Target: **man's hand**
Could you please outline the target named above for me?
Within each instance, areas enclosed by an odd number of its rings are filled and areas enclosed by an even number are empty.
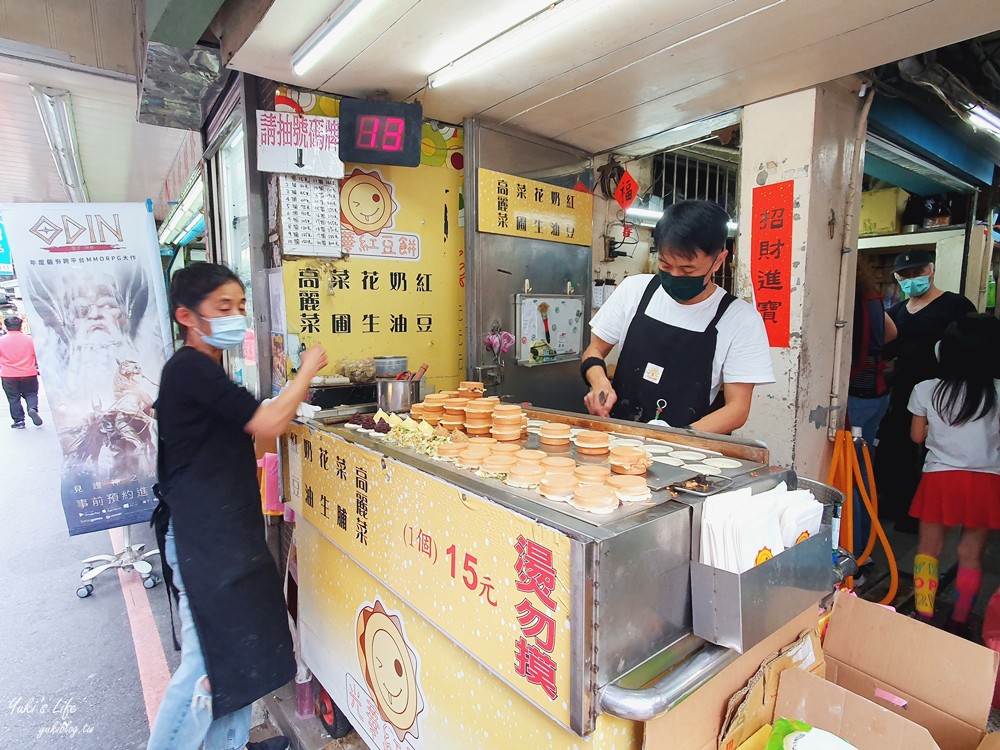
[[[585,404],[590,414],[602,417],[609,417],[612,408],[617,400],[617,395],[612,386],[610,381],[605,377],[597,378],[592,379],[598,382],[592,382],[590,391],[584,399]],[[594,370],[599,370],[599,368],[594,368]]]

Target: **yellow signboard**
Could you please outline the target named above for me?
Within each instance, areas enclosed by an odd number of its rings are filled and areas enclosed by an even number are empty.
[[[328,350],[332,366],[345,359],[361,359],[378,355],[407,356],[411,370],[428,363],[427,381],[433,390],[453,389],[465,375],[465,246],[463,180],[463,133],[460,128],[424,123],[421,166],[413,168],[346,164],[340,187],[341,216],[327,218],[340,223],[344,259],[286,258],[282,263],[288,331],[294,338],[287,345],[320,343]],[[275,108],[311,115],[338,116],[338,99],[279,87]]]
[[[593,198],[590,193],[564,188],[541,182],[480,168],[478,172],[478,228],[481,232],[586,246],[592,245]]]
[[[564,535],[427,474],[326,433],[297,426],[289,437],[290,458],[301,463],[301,511],[304,519],[500,677],[558,721],[569,726],[570,644],[570,539]]]
[[[378,579],[306,520],[297,524],[299,603],[298,631],[303,659],[342,710],[369,748],[380,750],[527,750],[639,750],[642,746],[643,725],[600,714],[594,732],[584,739],[553,721],[449,638],[454,624],[468,616],[470,607],[448,600],[448,586],[433,577],[434,567],[423,567],[422,590],[391,579],[392,587]],[[450,621],[443,633],[439,623],[413,608],[414,600],[434,587]],[[509,631],[499,630],[482,635],[509,647]],[[569,696],[558,696],[559,707],[568,706]],[[479,549],[484,549],[486,537],[479,536]],[[492,561],[492,550],[479,557]],[[480,620],[475,626],[481,629],[489,624]],[[418,569],[415,563],[401,572]],[[435,504],[434,512],[447,513]]]

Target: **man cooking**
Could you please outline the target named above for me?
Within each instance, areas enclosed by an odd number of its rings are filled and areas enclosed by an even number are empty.
[[[672,426],[725,435],[743,426],[748,419],[754,386],[774,382],[769,345],[762,317],[749,303],[739,300],[711,281],[727,259],[728,214],[718,205],[707,201],[689,200],[670,205],[655,227],[653,239],[658,255],[658,273],[633,276],[623,281],[591,321],[592,342],[584,353],[580,372],[591,389],[584,400],[590,414],[637,421],[661,420]],[[616,344],[621,349],[613,380],[609,380],[605,360]]]

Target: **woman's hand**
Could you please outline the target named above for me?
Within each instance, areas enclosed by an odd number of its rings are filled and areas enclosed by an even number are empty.
[[[328,358],[325,350],[321,345],[315,344],[301,354],[299,372],[307,374],[310,379],[317,374],[328,365]]]

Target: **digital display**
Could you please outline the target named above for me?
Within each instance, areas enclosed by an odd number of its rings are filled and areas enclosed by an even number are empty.
[[[340,161],[364,164],[378,164],[416,167],[421,162],[422,105],[384,102],[369,102],[345,98],[341,101],[340,120]]]

